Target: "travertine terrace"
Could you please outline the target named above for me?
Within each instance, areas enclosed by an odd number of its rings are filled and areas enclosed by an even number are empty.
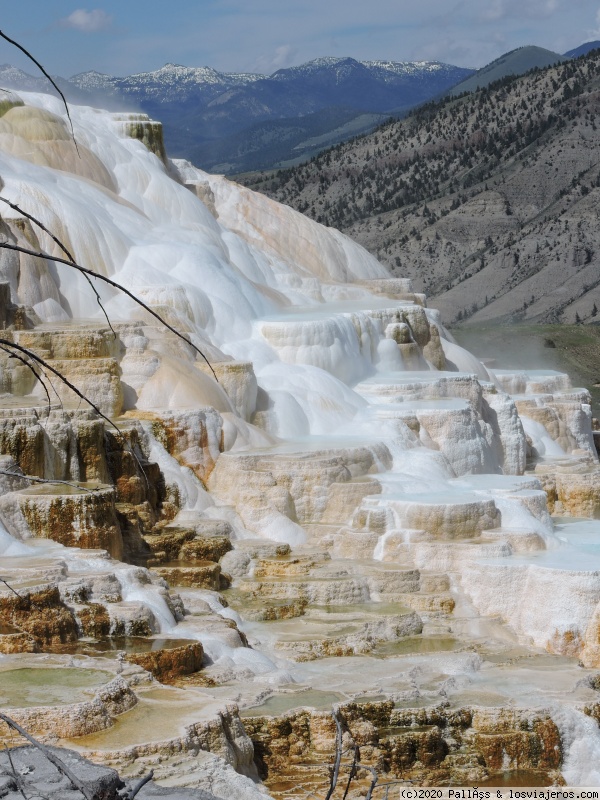
[[[361,761],[376,768],[382,781],[404,779],[437,785],[484,781],[599,783],[594,760],[600,752],[600,547],[600,479],[588,394],[562,374],[545,371],[492,371],[459,347],[408,281],[394,278],[359,245],[273,201],[165,156],[157,123],[74,106],[77,157],[58,101],[42,94],[8,97],[0,121],[1,195],[43,223],[84,264],[132,291],[202,350],[212,367],[129,298],[96,281],[110,326],[84,278],[62,264],[2,249],[0,268],[2,338],[35,352],[70,380],[115,424],[105,421],[53,377],[50,399],[27,366],[0,350],[0,578],[0,700],[13,716],[45,741],[67,745],[130,776],[150,766],[166,785],[201,786],[218,797],[303,797],[326,786],[335,742],[334,706],[347,743],[361,746]],[[59,247],[38,225],[7,206],[2,208],[2,235],[8,243],[61,258]]]

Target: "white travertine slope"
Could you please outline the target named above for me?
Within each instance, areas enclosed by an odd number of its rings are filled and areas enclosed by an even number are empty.
[[[548,373],[494,373],[457,345],[406,282],[391,281],[382,265],[346,237],[270,200],[180,161],[166,163],[127,133],[123,117],[79,106],[71,109],[81,156],[76,156],[59,101],[44,95],[22,95],[26,105],[9,108],[0,119],[0,173],[3,194],[56,233],[80,263],[123,285],[189,337],[210,360],[220,382],[187,345],[167,334],[132,300],[100,282],[95,283],[124,348],[105,353],[97,373],[79,341],[81,321],[105,322],[89,284],[69,267],[2,250],[0,282],[9,283],[13,302],[27,307],[46,353],[59,346],[43,333],[60,329],[63,351],[50,354],[110,416],[139,414],[146,451],[180,500],[180,513],[230,521],[239,551],[229,559],[242,578],[256,557],[244,556],[243,539],[261,538],[300,547],[307,542],[327,554],[315,577],[277,583],[278,602],[304,596],[325,605],[405,600],[419,581],[447,588],[426,592],[415,611],[434,617],[460,599],[482,617],[499,617],[517,639],[556,654],[580,654],[589,666],[597,666],[600,580],[588,531],[556,529],[546,507],[547,495],[564,514],[600,507],[588,395],[584,390],[572,390],[568,378]],[[240,677],[271,685],[293,681],[300,673],[279,655],[283,645],[270,634],[253,649],[242,647],[238,633],[209,633],[190,618],[178,623],[159,582],[151,582],[145,572],[94,558],[82,566],[82,554],[60,553],[68,570],[95,573],[101,567],[115,573],[125,601],[146,609],[156,632],[200,638],[222,680]],[[63,257],[50,237],[9,208],[2,210],[2,233],[21,246]],[[0,530],[4,553],[26,555],[27,523],[13,497],[4,503],[8,531]],[[7,367],[0,377],[2,392],[36,396],[41,392]],[[176,457],[156,438],[153,426],[159,419],[179,436]],[[330,554],[355,559],[351,566],[326,565]],[[537,475],[523,477],[528,457]],[[365,644],[359,632],[347,641]],[[287,654],[301,646],[292,639]],[[26,330],[14,334],[27,343]]]

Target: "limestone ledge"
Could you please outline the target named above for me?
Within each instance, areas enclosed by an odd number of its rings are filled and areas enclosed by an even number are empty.
[[[161,648],[154,651],[126,654],[126,660],[141,667],[149,672],[158,680],[164,683],[169,683],[183,675],[189,675],[198,671],[202,668],[202,664],[204,652],[200,642],[196,642],[172,648]]]
[[[38,651],[44,645],[67,643],[76,641],[78,634],[77,622],[72,612],[62,601],[58,585],[46,584],[21,588],[18,582],[12,580],[12,576],[6,574],[4,579],[10,581],[11,591],[5,585],[0,592],[0,618],[3,623],[11,625],[19,635],[16,640],[12,635],[0,637],[1,645],[10,651],[14,651],[15,646],[22,645],[18,652]],[[28,570],[26,578],[28,582],[36,578]]]
[[[563,754],[559,732],[548,711],[541,709],[526,709],[466,707],[450,708],[442,706],[413,709],[396,709],[391,702],[345,703],[337,707],[343,730],[345,748],[354,744],[360,746],[361,762],[375,767],[381,779],[401,778],[423,786],[470,785],[510,769],[530,770],[559,783],[563,782],[559,772]],[[255,748],[260,773],[267,785],[296,780],[299,787],[307,780],[306,764],[313,764],[313,782],[326,784],[327,766],[335,749],[336,728],[330,712],[318,711],[304,708],[276,717],[245,717],[244,723]]]
[[[381,643],[397,640],[402,637],[420,634],[423,628],[422,620],[415,612],[399,615],[392,615],[357,626],[358,630],[349,634],[328,636],[321,638],[317,634],[310,638],[301,634],[298,639],[287,641],[277,641],[276,650],[295,661],[305,662],[327,657],[343,657],[371,653]]]
[[[203,482],[207,481],[223,448],[223,420],[218,411],[210,406],[201,409],[174,411],[169,410],[149,412],[137,411],[126,413],[125,417],[136,420],[147,420],[150,424],[153,437],[184,467],[189,467]]]
[[[219,459],[208,483],[210,490],[221,502],[235,504],[249,529],[259,531],[266,518],[280,515],[300,524],[319,521],[324,515],[330,502],[329,487],[335,484],[344,483],[376,471],[379,464],[391,464],[388,448],[382,443],[375,443],[369,447],[344,448],[306,453],[272,455],[268,453],[255,454],[235,453],[223,453]]]
[[[123,713],[132,708],[137,702],[137,698],[126,680],[119,676],[116,677],[100,688],[91,700],[64,706],[56,706],[25,708],[6,708],[7,715],[33,735],[43,740],[84,736],[108,728],[114,724],[113,717]],[[0,722],[0,736],[5,742],[11,738],[11,731],[5,723]]]
[[[566,469],[561,469],[561,462],[553,464],[538,464],[535,468],[535,474],[540,480],[547,495],[548,508],[551,513],[557,516],[564,516],[581,517],[591,519],[600,519],[600,470],[594,463],[582,464],[578,467],[572,464],[565,465]]]
[[[239,709],[236,704],[228,703],[213,718],[186,726],[184,734],[170,739],[129,746],[113,750],[93,750],[85,751],[94,762],[116,767],[127,774],[140,765],[149,762],[154,766],[156,779],[160,780],[170,758],[177,757],[181,765],[193,761],[201,750],[216,755],[241,775],[256,779],[258,775],[254,760],[254,747],[239,716]],[[160,765],[166,761],[165,767]]]

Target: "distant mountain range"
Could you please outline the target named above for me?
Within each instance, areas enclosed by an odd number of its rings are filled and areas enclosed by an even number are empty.
[[[228,173],[271,167],[280,162],[302,160],[328,145],[371,129],[392,115],[397,115],[440,94],[474,72],[470,70],[439,62],[358,61],[351,58],[320,58],[299,66],[279,70],[272,75],[221,73],[209,67],[194,68],[168,64],[155,71],[117,78],[92,71],[78,74],[68,80],[56,79],[59,85],[71,101],[118,109],[139,109],[163,122],[167,148],[171,155],[186,158],[206,169]],[[48,91],[48,82],[5,64],[0,69],[0,84],[9,88]]]
[[[477,71],[434,61],[397,62],[393,61],[359,61],[352,58],[319,58],[302,65],[279,70],[269,76],[250,73],[222,73],[210,67],[188,67],[169,63],[157,70],[123,77],[116,77],[91,71],[78,74],[67,80],[59,77],[55,80],[70,101],[118,110],[140,110],[163,122],[167,150],[173,156],[186,158],[204,169],[231,174],[301,163],[327,147],[372,130],[390,117],[402,117],[411,109],[451,91],[457,93],[473,90],[508,74],[521,74],[534,67],[540,67],[582,54],[599,43],[591,42],[563,55],[535,47],[518,48]],[[41,77],[35,77],[9,65],[0,67],[0,86],[30,91],[49,91],[48,81]]]
[[[566,52],[564,55],[569,58],[577,58],[586,55],[592,51],[596,49],[600,49],[600,41],[597,40],[589,42],[583,44],[578,47]]]

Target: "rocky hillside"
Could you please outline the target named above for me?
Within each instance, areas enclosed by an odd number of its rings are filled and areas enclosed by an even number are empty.
[[[600,235],[596,221],[600,194],[600,132],[596,121],[600,100],[600,54],[597,50],[584,57],[517,78],[508,77],[476,93],[428,105],[404,120],[386,124],[371,134],[322,153],[310,163],[270,175],[253,176],[246,183],[298,209],[313,218],[348,233],[387,263],[392,274],[411,277],[419,290],[426,291],[446,321],[528,320],[538,322],[596,322],[600,298]]]

